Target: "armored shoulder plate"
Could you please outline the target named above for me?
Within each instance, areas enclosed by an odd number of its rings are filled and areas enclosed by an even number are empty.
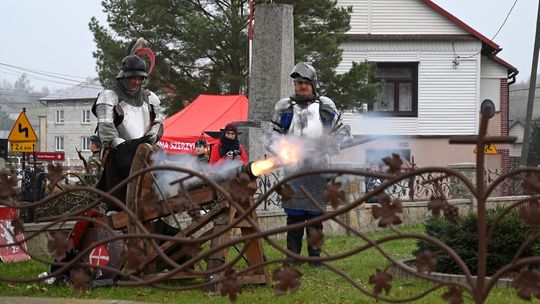
[[[292,104],[292,100],[289,98],[283,98],[277,102],[274,108],[274,110],[277,114],[278,113],[282,112],[290,108]]]
[[[331,99],[325,96],[321,96],[319,97],[321,109],[323,111],[330,111],[335,113],[339,113],[335,104]]]
[[[117,94],[112,90],[104,90],[104,91],[100,93],[95,103],[96,105],[99,104],[105,104],[113,106],[113,107],[117,105],[119,101]]]
[[[147,91],[148,93],[148,103],[153,106],[156,107],[160,106],[160,101],[156,94],[155,93],[151,91]]]

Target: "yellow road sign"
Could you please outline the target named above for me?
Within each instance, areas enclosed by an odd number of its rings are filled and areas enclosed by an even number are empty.
[[[495,145],[496,144],[490,143],[485,143],[484,146],[484,154],[498,154],[498,151]],[[478,146],[475,146],[474,153],[477,154]],[[488,136],[490,135],[486,133],[486,136]]]
[[[20,114],[17,120],[13,126],[8,137],[8,141],[13,142],[35,142],[38,140],[37,136],[30,123],[24,111],[20,113]]]
[[[10,151],[13,152],[34,152],[35,150],[36,143],[34,142],[10,142]]]

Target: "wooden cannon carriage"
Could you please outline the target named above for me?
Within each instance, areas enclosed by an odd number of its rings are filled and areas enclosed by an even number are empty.
[[[184,237],[190,237],[196,240],[214,234],[218,236],[196,244],[200,247],[214,249],[230,241],[234,237],[232,232],[240,232],[240,236],[247,236],[256,232],[252,224],[244,219],[231,227],[227,228],[234,220],[238,213],[234,205],[224,199],[211,187],[203,185],[187,192],[190,202],[198,205],[201,210],[201,215],[188,221],[187,225],[171,236]],[[155,172],[149,171],[131,180],[127,186],[126,205],[150,233],[159,233],[156,229],[157,221],[176,213],[182,209],[177,205],[170,203],[175,197],[158,200],[155,207],[150,210],[144,208],[144,204],[148,199],[148,189],[155,189]],[[136,273],[144,278],[152,278],[166,273],[167,265],[160,256],[160,250],[169,258],[179,264],[188,259],[181,249],[183,245],[172,241],[166,241],[159,243],[159,251],[153,246],[148,238],[142,238],[137,241],[137,246],[143,250],[145,258]],[[117,212],[105,218],[109,227],[129,233],[141,234],[141,230],[129,216],[126,212]],[[159,147],[142,144],[138,148],[132,164],[131,175],[150,166],[152,155],[159,151]],[[265,263],[261,238],[244,243],[243,260],[250,266]],[[197,264],[207,273],[222,266],[228,260],[230,247],[225,247],[205,258],[206,266],[202,263]],[[260,266],[243,275],[237,277],[239,282],[255,284],[268,283],[269,278],[266,266]],[[202,278],[209,279],[218,278],[224,275],[224,270],[219,270],[211,276],[200,275],[195,271],[179,271],[169,278],[173,279]],[[249,217],[258,224],[256,212],[252,212]],[[249,205],[253,206],[253,198],[249,197]]]

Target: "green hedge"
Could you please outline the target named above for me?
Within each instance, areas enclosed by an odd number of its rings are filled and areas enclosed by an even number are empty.
[[[478,246],[477,225],[478,217],[476,213],[471,213],[461,217],[455,224],[443,217],[433,217],[428,220],[425,225],[426,234],[430,236],[436,237],[453,249],[461,258],[469,268],[472,274],[476,274],[477,268],[477,258]],[[491,275],[512,260],[517,251],[529,235],[540,232],[539,227],[524,227],[523,222],[519,217],[517,211],[513,211],[504,216],[497,226],[492,239],[488,247],[487,270],[487,275]],[[451,258],[432,243],[421,240],[417,242],[417,249],[412,253],[416,256],[424,251],[430,251],[437,260],[436,271],[445,273],[462,274],[456,264]],[[523,256],[535,256],[540,255],[540,241],[536,241],[525,250]],[[488,231],[496,215],[501,212],[501,209],[492,209],[487,212]]]

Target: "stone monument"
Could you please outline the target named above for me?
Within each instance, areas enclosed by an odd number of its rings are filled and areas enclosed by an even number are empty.
[[[282,98],[290,96],[294,91],[293,84],[289,75],[294,65],[293,5],[281,4],[263,4],[257,5],[254,16],[253,45],[249,83],[249,103],[248,122],[239,123],[239,129],[243,133],[240,137],[240,141],[246,148],[250,160],[264,159],[267,154],[264,145],[264,134],[270,130],[274,105]]]

